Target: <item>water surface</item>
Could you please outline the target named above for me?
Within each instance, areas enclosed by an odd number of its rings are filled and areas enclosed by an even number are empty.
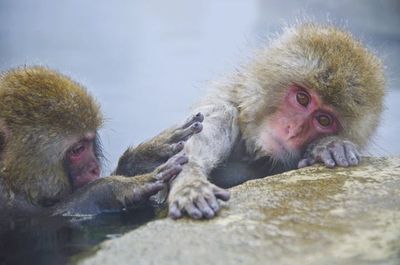
[[[90,251],[92,247],[105,240],[117,237],[155,218],[155,212],[148,208],[129,212],[104,214],[100,215],[95,218],[85,217],[56,217],[50,218],[46,217],[26,218],[1,223],[0,232],[0,264],[40,264],[47,265],[68,263],[71,257],[79,254],[85,251]]]

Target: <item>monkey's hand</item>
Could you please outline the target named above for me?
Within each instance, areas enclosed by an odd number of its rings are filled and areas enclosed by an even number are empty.
[[[114,187],[114,193],[117,199],[125,208],[134,206],[148,200],[150,196],[154,195],[158,192],[162,190],[171,179],[177,175],[182,171],[182,165],[188,162],[188,159],[186,155],[177,155],[169,159],[165,164],[164,164],[155,169],[153,172],[137,176],[134,178],[130,178],[122,177],[124,180],[119,187]],[[135,183],[132,190],[132,188],[124,184],[129,182],[130,183]]]
[[[121,176],[111,176],[98,179],[79,189],[69,197],[66,201],[59,203],[53,211],[53,215],[93,215],[105,212],[119,211],[125,208],[134,208],[139,206],[148,201],[149,197],[155,194],[164,188],[171,179],[181,172],[183,164],[187,163],[188,159],[186,155],[176,155],[168,160],[165,164],[161,165],[152,172],[132,178]]]
[[[302,168],[308,166],[318,163],[322,163],[326,166],[330,168],[337,166],[345,167],[358,165],[360,161],[360,155],[355,144],[347,140],[342,139],[336,136],[329,136],[317,140],[310,144],[306,150],[304,154],[302,159],[298,162],[298,168]]]
[[[115,171],[115,175],[132,176],[152,172],[157,167],[164,163],[171,157],[183,150],[185,141],[195,134],[201,132],[202,128],[202,123],[204,116],[200,113],[199,113],[189,118],[184,124],[178,127],[167,129],[152,139],[139,145],[135,148],[128,148],[119,160],[117,168]]]
[[[215,216],[220,209],[220,204],[217,199],[225,201],[229,200],[230,196],[229,191],[222,189],[211,183],[205,178],[193,178],[193,175],[187,178],[182,182],[184,176],[179,176],[181,183],[174,183],[171,189],[168,200],[169,200],[169,214],[172,219],[177,219],[186,214],[194,219],[199,219],[204,218],[209,219]]]

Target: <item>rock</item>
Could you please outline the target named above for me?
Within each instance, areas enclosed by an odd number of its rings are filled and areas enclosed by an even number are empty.
[[[185,219],[174,221],[168,218],[151,222],[118,238],[104,242],[96,253],[80,261],[82,265],[99,264],[153,264],[157,265],[168,264],[355,264],[400,264],[400,156],[391,158],[365,158],[361,166],[349,168],[328,169],[321,166],[307,168],[248,182],[231,189],[231,199],[225,206],[219,216],[211,220],[196,221]]]

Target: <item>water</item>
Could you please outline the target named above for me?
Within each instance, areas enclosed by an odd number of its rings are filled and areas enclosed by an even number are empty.
[[[99,101],[107,118],[107,122],[101,133],[108,160],[104,172],[106,176],[115,166],[118,158],[128,146],[137,144],[167,127],[179,122],[189,115],[191,106],[206,90],[208,81],[217,79],[232,72],[238,64],[245,62],[254,49],[263,45],[268,35],[277,31],[286,23],[290,24],[298,18],[310,17],[317,21],[330,20],[345,26],[382,57],[387,68],[389,94],[386,100],[386,109],[381,126],[368,152],[374,155],[400,155],[399,127],[400,101],[400,91],[397,84],[400,71],[400,5],[398,0],[380,1],[370,0],[340,1],[294,0],[284,1],[248,0],[192,1],[182,0],[158,1],[154,0],[142,1],[70,0],[0,0],[0,70],[23,64],[42,64],[59,70],[84,84]],[[97,218],[89,222],[85,221],[53,220],[39,223],[23,220],[12,228],[4,227],[7,232],[1,238],[0,257],[5,255],[16,263],[27,261],[36,264],[64,264],[72,254],[78,253],[114,234],[136,227],[136,219],[141,220],[142,214],[136,213],[127,223],[121,222],[119,216]]]
[[[71,261],[71,257],[85,251],[90,251],[93,246],[105,240],[117,237],[124,233],[133,229],[155,218],[155,212],[151,209],[147,208],[130,212],[107,214],[101,215],[95,218],[81,217],[72,218],[62,217],[47,218],[41,217],[16,220],[8,222],[3,222],[0,231],[0,264],[64,264]]]

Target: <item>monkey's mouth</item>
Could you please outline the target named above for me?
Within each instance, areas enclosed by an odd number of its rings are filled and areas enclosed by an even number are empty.
[[[82,174],[76,175],[71,176],[72,181],[74,189],[77,189],[82,187],[86,185],[92,181],[99,178],[100,176],[100,167],[96,165],[96,166],[91,167],[89,168],[84,172]]]
[[[272,153],[279,156],[283,156],[288,153],[290,153],[292,152],[286,144],[278,139],[272,137],[273,141],[272,140],[271,145]]]
[[[262,134],[261,138],[263,149],[268,154],[275,157],[280,157],[293,152],[286,143],[279,138],[279,137],[275,136],[273,132],[267,131],[266,131]]]
[[[297,149],[293,149],[285,142],[287,141],[283,141],[277,137],[276,136],[275,138],[273,134],[270,134],[270,139],[268,153],[268,157],[269,156],[275,160],[276,160],[283,164],[285,168],[289,169],[293,169],[297,168],[297,164],[300,158],[300,153]]]

